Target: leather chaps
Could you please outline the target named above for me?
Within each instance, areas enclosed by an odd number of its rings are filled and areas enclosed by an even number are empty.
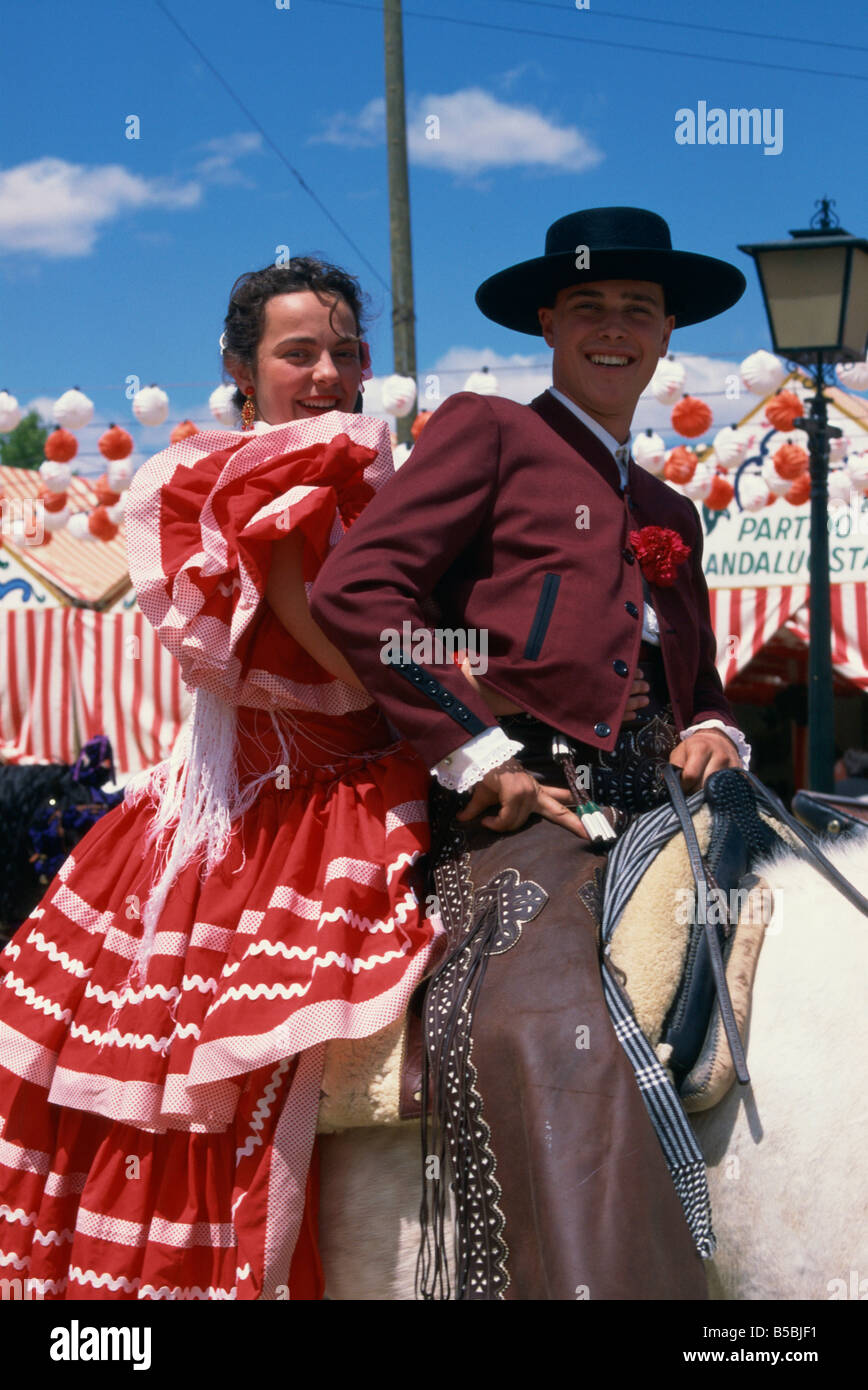
[[[432,1075],[434,1127],[423,1139],[428,1155],[440,1150],[450,1161],[456,1205],[458,1275],[453,1297],[460,1299],[575,1300],[699,1300],[707,1297],[706,1277],[628,1059],[616,1037],[603,997],[599,936],[600,885],[606,854],[553,823],[534,816],[517,832],[503,835],[453,819],[465,799],[435,787],[432,806],[434,880],[450,942],[449,955],[436,973],[425,1002],[426,1046]],[[435,1232],[433,1259],[429,1225],[420,1258],[420,1293],[423,1298],[445,1297],[437,1236],[446,1190],[428,1181],[422,1215]],[[560,769],[553,764],[544,780],[563,785]]]

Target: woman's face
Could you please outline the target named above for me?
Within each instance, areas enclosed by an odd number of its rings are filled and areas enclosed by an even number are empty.
[[[308,289],[274,296],[265,305],[263,334],[258,346],[255,376],[240,364],[233,374],[242,391],[255,390],[256,417],[272,425],[311,417],[329,410],[353,412],[362,376],[358,331],[354,315],[347,302],[335,294],[319,296]]]

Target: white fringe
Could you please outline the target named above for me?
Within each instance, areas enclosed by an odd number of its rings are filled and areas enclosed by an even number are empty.
[[[146,846],[158,844],[157,873],[142,911],[144,932],[127,983],[136,984],[145,978],[158,926],[170,889],[183,869],[198,859],[202,879],[212,872],[228,853],[235,823],[254,803],[262,786],[274,779],[280,769],[274,767],[242,785],[238,778],[236,709],[206,690],[195,691],[192,712],[168,760],[132,778],[127,785],[124,801],[134,804],[147,796],[157,807],[148,831]],[[269,711],[288,776],[293,763],[293,750],[281,719]]]

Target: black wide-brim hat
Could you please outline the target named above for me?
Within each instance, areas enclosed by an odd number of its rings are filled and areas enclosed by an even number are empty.
[[[478,289],[475,297],[478,307],[490,320],[520,332],[542,336],[537,309],[552,306],[559,290],[577,284],[616,279],[654,282],[663,286],[668,314],[674,314],[676,328],[710,319],[736,304],[746,288],[746,279],[738,267],[706,255],[672,250],[670,230],[663,218],[646,210],[628,207],[610,207],[579,211],[558,219],[547,230],[544,255],[516,264],[488,278]],[[586,247],[587,268],[576,267],[577,256]]]

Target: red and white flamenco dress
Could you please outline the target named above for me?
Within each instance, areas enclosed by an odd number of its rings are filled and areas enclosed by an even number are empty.
[[[194,714],[174,757],[128,787],[124,803],[101,819],[78,846],[0,959],[0,1277],[17,1278],[47,1299],[188,1299],[319,1298],[323,1287],[316,1246],[315,1132],[326,1041],[372,1035],[398,1018],[444,944],[440,918],[425,916],[420,859],[428,849],[427,769],[361,691],[331,677],[287,634],[263,598],[273,541],[295,530],[304,535],[303,570],[306,583],[394,466],[384,422],[333,412],[322,418],[247,433],[201,432],[150,459],[135,476],[126,509],[130,569],[140,605],[196,692]]]

